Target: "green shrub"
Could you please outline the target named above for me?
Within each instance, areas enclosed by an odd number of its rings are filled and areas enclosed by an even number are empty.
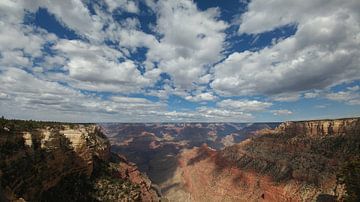
[[[345,201],[354,202],[360,201],[360,157],[356,157],[348,161],[342,168],[339,173],[337,177],[339,185],[340,184],[344,184],[346,189],[346,192]]]

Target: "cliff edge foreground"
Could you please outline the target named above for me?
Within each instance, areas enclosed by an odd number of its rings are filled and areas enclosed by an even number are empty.
[[[123,157],[110,153],[110,143],[96,124],[70,124],[9,120],[1,119],[0,132],[0,201],[159,201],[159,197],[153,188],[149,179],[140,173],[135,165],[129,163]]]

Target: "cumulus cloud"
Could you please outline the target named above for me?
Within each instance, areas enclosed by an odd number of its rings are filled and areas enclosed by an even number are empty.
[[[308,93],[304,93],[304,98],[311,99],[311,98],[315,98],[319,96],[319,92],[306,92]]]
[[[330,1],[325,3],[321,0],[295,2],[283,0],[267,1],[252,0],[249,5],[248,10],[242,17],[239,33],[257,34],[290,24],[296,24],[297,29],[294,35],[285,39],[277,41],[272,45],[255,52],[249,51],[231,53],[229,57],[214,68],[214,80],[211,85],[217,92],[226,95],[265,94],[272,94],[296,92],[301,92],[313,89],[322,89],[345,82],[356,80],[360,78],[359,64],[360,52],[360,24],[358,10],[360,6],[359,1]]]
[[[32,13],[36,12],[40,8],[45,8],[58,19],[61,24],[69,29],[74,30],[80,35],[91,40],[98,40],[103,38],[104,34],[102,28],[104,23],[107,19],[101,18],[105,16],[93,15],[92,16],[83,1],[77,0],[49,1],[51,0],[19,0],[15,1],[9,0],[5,0],[0,3],[1,18],[7,22],[18,23],[21,25],[25,15],[28,12]],[[17,24],[12,24],[13,26]],[[20,34],[24,32],[19,32]]]
[[[51,43],[56,41],[56,36],[52,34],[47,33],[45,30],[24,24],[23,20],[25,16],[25,9],[29,10],[33,9],[32,5],[27,1],[6,1],[0,1],[0,28],[0,65],[2,68],[11,67],[28,68],[32,66],[32,60],[43,55],[43,46],[47,43]]]
[[[198,10],[194,2],[190,1],[159,1],[152,4],[153,9],[157,16],[157,20],[155,30],[162,37],[159,42],[151,45],[147,55],[148,62],[155,62],[159,61],[158,67],[165,72],[171,75],[176,86],[183,89],[188,89],[203,76],[206,75],[207,66],[216,62],[222,58],[222,52],[224,48],[225,35],[224,30],[228,27],[227,23],[218,19],[219,14],[219,10],[215,9],[210,9],[203,11]]]
[[[23,70],[16,68],[9,68],[0,75],[0,82],[4,84],[0,86],[1,113],[7,116],[18,118],[27,118],[47,120],[76,121],[91,121],[95,122],[106,121],[114,121],[125,120],[131,122],[137,122],[146,120],[161,121],[249,121],[254,118],[251,114],[233,110],[226,110],[218,108],[199,108],[194,111],[167,111],[167,105],[163,102],[154,102],[144,98],[121,96],[111,96],[109,99],[103,100],[94,95],[85,95],[76,90],[70,89],[56,82],[47,81],[37,78]],[[17,82],[20,80],[24,82]]]
[[[119,8],[124,11],[131,13],[138,13],[139,11],[139,9],[137,3],[135,1],[127,0],[106,0],[107,6],[108,4],[109,9],[111,12],[118,8]]]
[[[56,82],[44,81],[22,70],[15,68],[9,68],[0,75],[0,81],[3,85],[0,86],[1,96],[1,113],[17,117],[45,119],[52,119],[65,121],[69,121],[68,118],[73,117],[69,120],[76,121],[96,121],[115,120],[128,118],[135,114],[142,114],[144,117],[133,117],[134,121],[138,118],[154,118],[154,111],[165,113],[166,104],[159,102],[152,102],[144,98],[124,97],[114,96],[107,100],[104,100],[92,95],[85,95],[78,91],[66,87]],[[29,117],[26,116],[25,112],[28,112]]]
[[[271,96],[272,100],[282,102],[291,102],[299,100],[301,96],[299,95],[301,94],[295,93],[281,93],[279,94],[278,94]]]
[[[276,110],[272,110],[270,111],[274,114],[272,115],[278,116],[285,115],[289,115],[293,114],[293,112],[289,110],[283,109],[280,109]]]
[[[340,8],[346,8],[346,10],[351,12],[354,17],[359,18],[358,10],[360,7],[358,1],[355,0],[346,2],[339,0],[328,1],[324,0],[289,1],[283,0],[276,0],[268,1],[252,0],[248,6],[248,11],[241,16],[241,25],[239,29],[239,33],[260,33],[273,30],[275,28],[294,23],[306,23],[317,18],[330,16],[342,9]]]
[[[272,103],[267,102],[263,102],[255,100],[239,100],[225,99],[227,100],[223,100],[217,103],[217,106],[227,109],[241,111],[262,111],[272,106]]]
[[[342,1],[336,0],[330,2],[322,0],[295,2],[280,0],[266,1],[254,0],[249,3],[248,9],[239,20],[239,30],[235,30],[238,35],[247,34],[259,39],[262,33],[289,25],[296,27],[296,33],[288,38],[275,40],[265,48],[232,53],[228,49],[231,42],[230,24],[222,20],[221,7],[200,10],[193,1],[159,1],[147,0],[143,2],[126,0],[107,0],[98,2],[75,0],[54,1],[46,0],[0,0],[0,109],[0,113],[13,117],[75,121],[114,121],[118,120],[139,121],[149,120],[168,121],[250,121],[256,118],[252,113],[264,112],[268,110],[275,115],[290,115],[291,111],[283,109],[271,110],[283,102],[296,101],[305,98],[324,98],[352,105],[359,105],[359,86],[354,86],[334,91],[332,87],[338,84],[348,84],[360,78],[359,66],[360,62],[360,18],[358,12],[360,4],[357,0]],[[45,10],[59,22],[62,27],[75,33],[76,38],[68,39],[56,33],[36,25],[36,22],[30,22],[40,8]],[[192,110],[180,109],[169,110],[168,98],[179,97],[191,102]],[[140,21],[146,14],[155,20],[149,23]],[[129,16],[118,19],[124,12],[131,13]],[[157,101],[151,101],[149,96],[155,96]],[[139,9],[148,5],[146,12]],[[242,99],[234,99],[239,95]]]
[[[359,105],[360,103],[360,86],[358,85],[352,85],[354,86],[349,86],[341,90],[334,91],[330,89],[325,90],[321,91],[317,91],[304,93],[304,98],[309,99],[315,98],[332,100],[333,101],[341,102],[350,105]],[[321,104],[323,105],[318,105],[314,107],[316,108],[324,108],[329,105],[327,104]]]
[[[61,22],[63,26],[76,31],[77,34],[88,40],[71,40],[63,39],[54,41],[54,45],[49,47],[58,54],[50,57],[46,55],[42,67],[36,67],[36,72],[42,72],[50,66],[60,65],[65,71],[63,75],[57,73],[56,78],[61,79],[62,82],[66,82],[71,86],[80,89],[96,91],[121,92],[123,93],[138,92],[146,85],[152,85],[158,78],[160,70],[149,70],[143,74],[138,70],[139,64],[129,58],[129,52],[125,49],[107,45],[105,41],[120,42],[126,46],[126,42],[130,41],[131,37],[135,37],[137,41],[141,41],[143,36],[148,41],[155,38],[152,36],[136,30],[137,26],[136,19],[126,19],[123,24],[115,22],[112,16],[95,4],[94,9],[96,15],[91,14],[85,4],[80,1],[75,0],[70,2],[60,2],[51,4],[47,1],[39,1],[33,2],[33,9],[34,13],[38,7],[44,7]],[[114,7],[125,9],[129,12],[138,12],[132,7],[137,6],[134,2],[128,1],[108,1],[109,9],[117,9]],[[130,34],[134,31],[140,34],[133,36]],[[123,37],[124,33],[131,33]],[[72,5],[72,8],[67,8]],[[53,72],[48,73],[53,75]]]
[[[252,114],[243,112],[241,111],[237,111],[215,108],[202,107],[198,109],[197,113],[198,113],[204,116],[206,120],[214,121],[218,121],[223,122],[221,121],[238,122],[245,122],[250,121],[254,119],[254,117]]]
[[[360,105],[360,87],[358,86],[355,86],[347,88],[347,90],[335,92],[327,93],[325,96],[327,99],[340,102],[345,102],[346,104],[353,105]]]
[[[197,94],[193,96],[190,95],[185,97],[186,100],[197,102],[204,101],[213,101],[217,99],[217,96],[213,95],[213,94],[208,92],[204,92],[204,93]]]
[[[328,107],[328,105],[315,105],[314,108],[323,109]]]
[[[122,92],[139,91],[144,86],[152,81],[152,80],[142,75],[133,61],[125,59],[124,58],[121,52],[103,45],[94,45],[79,41],[73,40],[60,40],[53,48],[69,60],[65,66],[69,73],[69,78],[68,82],[74,87],[83,89],[101,91]],[[123,59],[123,62],[119,62],[118,59]],[[149,72],[145,75],[148,75],[152,72]]]

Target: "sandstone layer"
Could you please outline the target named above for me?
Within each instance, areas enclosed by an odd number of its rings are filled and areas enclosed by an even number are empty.
[[[197,148],[185,150],[178,156],[179,166],[168,186],[176,186],[178,191],[163,192],[165,196],[174,202],[179,195],[187,201],[333,201],[340,200],[346,195],[346,190],[343,184],[339,184],[337,176],[343,166],[350,160],[358,157],[360,153],[360,118],[353,119],[326,120],[314,121],[286,122],[280,125],[274,130],[259,131],[257,136],[219,151],[214,150],[205,145]]]
[[[93,200],[112,199],[131,201],[136,200],[159,201],[158,195],[151,187],[151,182],[133,166],[125,166],[129,163],[124,159],[121,163],[114,161],[110,150],[110,145],[105,135],[104,136],[99,127],[94,124],[39,124],[34,128],[30,127],[28,122],[14,121],[16,122],[2,120],[2,124],[0,130],[0,194],[3,200],[12,201],[20,200],[31,201],[46,201],[50,198],[56,201],[58,196],[59,201],[67,199],[66,193],[60,194],[65,190],[74,189],[74,197],[78,196],[81,198],[71,198],[76,200],[92,196]],[[121,174],[127,172],[131,168],[131,176]],[[20,127],[15,124],[24,124],[26,127]],[[113,188],[113,193],[107,192],[110,188]],[[68,197],[73,197],[70,192]],[[75,193],[76,191],[85,193]]]

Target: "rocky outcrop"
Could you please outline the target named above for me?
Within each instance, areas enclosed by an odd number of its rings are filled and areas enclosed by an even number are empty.
[[[70,186],[84,187],[84,190],[76,190],[85,194],[78,193],[79,196],[93,197],[92,200],[100,200],[113,198],[130,200],[141,200],[143,196],[150,201],[158,201],[157,195],[152,190],[143,188],[152,186],[150,181],[146,185],[133,181],[127,176],[118,177],[123,170],[122,164],[111,162],[110,144],[105,135],[104,136],[99,127],[94,124],[44,124],[44,126],[33,128],[26,130],[27,127],[19,129],[16,125],[6,122],[0,130],[0,191],[4,198],[9,201],[23,200],[28,201],[37,201],[42,200],[47,201],[48,197],[52,198],[57,194],[63,190],[68,190]],[[115,187],[118,192],[108,193],[103,187]],[[145,180],[148,179],[139,173],[138,173],[138,178]],[[78,179],[84,179],[80,183]],[[92,190],[86,190],[88,186]]]
[[[348,119],[290,122],[283,123],[274,130],[260,131],[257,136],[244,141],[239,144],[228,147],[220,151],[215,151],[205,146],[183,151],[179,157],[179,168],[176,175],[181,175],[180,186],[190,194],[191,201],[217,201],[221,200],[230,201],[332,201],[339,200],[345,196],[346,190],[343,184],[339,184],[337,176],[344,165],[349,161],[358,157],[360,153],[360,123],[359,118]]]
[[[149,178],[145,177],[138,169],[138,168],[134,163],[128,162],[126,158],[123,156],[119,155],[115,155],[116,160],[115,160],[118,164],[117,163],[118,176],[122,179],[128,179],[130,182],[139,186],[141,191],[141,199],[144,201],[154,201],[158,200],[158,196],[162,196],[161,192],[156,185],[151,182]]]
[[[316,137],[337,136],[349,134],[360,134],[360,122],[359,118],[347,118],[349,119],[326,120],[301,121],[295,122],[286,122],[279,125],[276,130],[277,132],[282,133],[289,135],[295,135],[311,137]]]

